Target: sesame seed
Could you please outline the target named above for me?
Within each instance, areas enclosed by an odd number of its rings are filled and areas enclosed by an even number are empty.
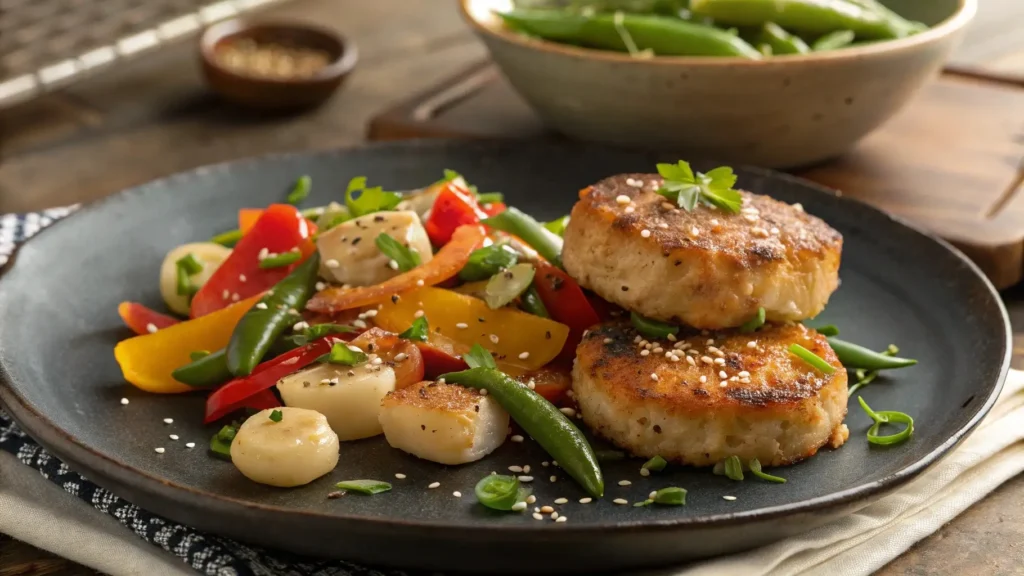
[[[615,198],[617,203],[622,205],[626,205],[630,204],[631,201],[629,197],[625,195],[619,195]]]
[[[524,467],[523,469],[524,473],[529,473],[531,469],[532,468],[528,465],[524,465]]]
[[[526,509],[527,505],[526,501],[522,501],[515,503],[511,508],[511,510],[516,511],[522,511]]]
[[[230,291],[226,289],[222,292],[222,299],[224,300],[228,300],[230,296]]]
[[[128,405],[129,403],[129,399],[127,398],[121,398],[120,402],[122,406],[123,405]]]
[[[440,485],[440,483],[435,481],[435,482],[432,483],[428,485],[428,489],[434,489],[439,487]]]
[[[557,481],[557,476],[553,475],[549,477],[549,481],[553,483]]]
[[[489,393],[487,389],[481,389],[479,392],[481,396],[487,396]]]
[[[592,502],[592,498],[588,497],[584,497],[579,500],[579,503],[583,504],[587,504]]]
[[[650,376],[651,380],[654,381],[658,381],[659,379],[658,375],[655,373],[651,373]]]
[[[800,212],[803,212],[804,210],[803,206],[799,203],[796,203],[791,206],[794,208],[794,209]]]
[[[624,499],[620,498],[613,499],[613,503],[620,505],[624,505],[628,504],[628,501]]]
[[[490,341],[496,345],[499,341],[499,336],[495,334],[491,334],[489,337]]]
[[[175,441],[179,440],[179,436],[175,434],[170,434],[169,437],[170,440]]]
[[[523,468],[522,467],[517,465],[513,465],[508,467],[508,470],[515,473],[519,473],[523,472]]]
[[[158,447],[154,449],[156,453],[161,454],[162,454],[165,452],[165,448],[161,447]]]
[[[409,356],[405,353],[399,353],[394,356],[394,361],[399,362],[406,360]]]
[[[266,310],[268,309],[268,305],[266,303],[262,302],[258,302],[255,306],[255,308],[262,310]]]
[[[329,259],[324,262],[325,266],[329,268],[337,268],[341,265],[340,264],[336,259]]]
[[[396,473],[395,476],[395,478],[400,479],[406,479],[407,477],[405,474],[401,473]]]
[[[735,501],[737,498],[735,496],[729,495],[725,495],[724,497],[723,495],[723,499],[729,501]]]
[[[366,311],[359,316],[361,316],[367,318],[372,318],[378,315],[378,309],[372,309]]]
[[[518,359],[524,360],[528,359],[531,353],[527,352],[523,352],[518,355]]]
[[[576,415],[576,411],[573,408],[569,407],[564,407],[559,409],[560,412],[569,417],[572,417]]]
[[[741,378],[746,378],[750,376],[750,374],[749,372],[744,370],[745,371],[740,371],[737,375]]]
[[[262,260],[270,256],[269,248],[265,247],[259,251],[258,255],[258,259]]]
[[[663,352],[664,351],[662,347],[661,346],[657,346],[653,348],[652,351],[655,354],[659,354]]]
[[[553,512],[554,512],[554,508],[546,505],[540,508],[540,512],[544,514],[549,514]]]
[[[543,520],[543,516],[539,513],[534,513],[533,516],[534,519],[539,520]]]
[[[696,362],[693,358],[692,356],[685,356],[686,360],[688,364],[692,366],[696,366]]]
[[[722,380],[720,383],[720,387],[722,387],[723,388],[728,386],[728,381],[726,380]]]
[[[644,228],[641,232],[641,236],[644,238],[648,238],[652,235],[651,234],[650,230]]]
[[[725,379],[729,377],[725,371],[720,371],[719,374],[718,374],[721,379]]]
[[[746,220],[751,223],[758,221],[759,217],[757,214],[744,214],[742,217]]]
[[[352,322],[352,326],[363,329],[367,328],[367,325],[365,321],[361,319],[357,319]]]
[[[527,387],[532,390],[535,390],[536,386],[535,380],[532,377],[527,383]],[[570,392],[572,391],[567,391]]]
[[[714,361],[711,357],[707,356],[701,356],[701,361],[706,364],[712,364],[715,362]]]
[[[624,210],[624,211],[626,214],[630,214],[634,212],[635,210],[636,209],[632,206],[626,206]]]
[[[520,443],[524,441],[524,437],[520,435],[514,435],[509,439],[513,442]]]
[[[323,282],[318,281],[315,285],[315,289],[318,291],[321,291],[325,289],[327,285]]]
[[[641,476],[646,477],[650,476],[650,470],[646,468],[641,468],[639,472]]]
[[[559,505],[568,503],[568,499],[567,499],[563,497],[555,500],[554,501],[555,504],[559,504]]]
[[[398,261],[391,259],[388,263],[388,267],[389,267],[394,270],[398,270],[399,266],[397,262]]]
[[[527,497],[526,502],[529,504],[534,504],[536,501],[536,497],[535,495],[531,495]]]
[[[770,234],[772,235],[776,235],[780,234],[780,230],[776,227],[772,227],[769,231]]]
[[[657,491],[651,491],[648,496],[650,499],[654,499],[657,495]]]
[[[381,358],[380,357],[376,357],[371,360],[371,364],[376,365],[381,365],[383,362]]]
[[[634,343],[639,344],[644,341],[640,335],[637,335],[634,339]]]
[[[759,227],[751,227],[751,233],[756,236],[761,237],[768,237],[768,231],[763,228]]]
[[[751,349],[756,348],[757,344],[756,345],[756,341],[748,341],[747,345],[746,346]]]
[[[645,349],[643,350],[641,350],[640,355],[643,356],[648,356],[650,353],[650,351]]]
[[[164,424],[170,425],[168,424],[173,424],[173,419],[171,418],[164,418],[163,420]]]
[[[523,475],[522,476],[518,476],[519,481],[522,482],[531,482],[534,480],[533,476]]]
[[[293,326],[293,331],[298,332],[306,329],[310,327],[308,323],[304,321],[300,321]]]
[[[717,219],[713,219],[709,221],[709,222],[712,227],[716,227],[720,225],[720,223]]]
[[[464,323],[457,323],[456,326],[457,329],[466,329],[468,328],[468,324]]]
[[[189,442],[185,444],[185,447],[188,449],[192,449],[195,447],[195,443],[193,442]]]
[[[550,513],[550,518],[557,521],[559,518],[560,517],[557,511]]]
[[[707,379],[706,375],[701,375],[699,381],[702,383],[706,383],[707,381]]]
[[[721,366],[725,364],[725,359],[721,357],[719,357],[714,359],[714,364]]]
[[[541,465],[544,467],[548,467],[549,466],[549,462],[547,461],[542,461]]]
[[[422,318],[425,314],[426,313],[422,310],[418,310],[414,313],[414,317],[418,319],[418,318]]]
[[[461,498],[462,496],[461,492],[457,491],[453,491],[453,496],[457,498]]]
[[[620,480],[618,483],[619,486],[629,486],[633,483],[631,481],[627,480]]]
[[[700,234],[700,230],[698,227],[694,226],[695,227],[692,227],[690,231],[690,235],[693,237],[698,237]]]

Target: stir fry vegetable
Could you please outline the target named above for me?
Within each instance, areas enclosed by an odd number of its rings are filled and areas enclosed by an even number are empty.
[[[138,335],[150,334],[159,330],[173,325],[179,323],[178,319],[154,311],[138,303],[132,302],[122,302],[118,307],[118,313],[125,325]]]

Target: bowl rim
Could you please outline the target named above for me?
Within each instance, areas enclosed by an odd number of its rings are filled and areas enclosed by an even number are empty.
[[[202,33],[199,39],[199,48],[201,57],[205,64],[230,77],[249,82],[283,86],[308,86],[338,79],[350,73],[358,62],[358,50],[356,44],[343,35],[333,30],[299,21],[282,19],[264,19],[232,18],[209,26]],[[281,78],[253,76],[239,73],[220,64],[215,56],[215,48],[228,37],[244,34],[257,29],[274,29],[297,30],[326,39],[340,45],[340,53],[329,63],[311,76],[299,78]]]
[[[975,17],[979,0],[958,0],[959,8],[946,19],[924,32],[903,38],[887,40],[856,47],[829,51],[782,55],[757,60],[735,56],[657,56],[639,59],[624,53],[598,49],[579,47],[547,40],[532,38],[517,33],[502,26],[495,26],[484,23],[474,16],[469,6],[490,0],[459,0],[459,10],[462,16],[480,36],[488,35],[522,47],[582,59],[590,59],[615,63],[639,63],[655,65],[683,65],[695,67],[712,67],[724,64],[729,65],[761,66],[775,64],[845,60],[910,49],[937,41],[954,33],[963,28]]]

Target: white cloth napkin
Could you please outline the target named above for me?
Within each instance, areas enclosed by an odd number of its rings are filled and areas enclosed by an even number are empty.
[[[690,565],[682,569],[665,569],[647,572],[650,576],[789,575],[867,575],[874,572],[1024,469],[1024,372],[1012,370],[996,406],[976,431],[945,459],[900,490],[859,511],[813,532],[747,552]],[[191,569],[164,551],[144,541],[106,515],[43,479],[8,453],[0,452],[0,532],[99,570],[116,575],[180,575],[193,573]]]

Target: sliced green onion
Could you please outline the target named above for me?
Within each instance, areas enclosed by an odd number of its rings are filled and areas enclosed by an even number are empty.
[[[199,351],[194,351],[190,353],[190,360],[193,362],[197,361],[211,354],[210,352],[205,350],[197,350]]]
[[[652,471],[660,471],[664,470],[667,465],[667,461],[660,456],[657,455],[652,458],[643,464],[641,468]]]
[[[892,445],[907,441],[914,433],[914,422],[912,417],[905,413],[894,411],[873,411],[862,397],[857,397],[862,408],[875,423],[868,429],[867,438],[869,443],[877,445]],[[905,428],[897,433],[889,435],[879,435],[878,432],[882,424],[906,424]]]
[[[687,492],[685,489],[678,487],[668,487],[658,490],[655,494],[653,501],[658,504],[665,505],[685,505]]]
[[[603,450],[595,450],[595,457],[600,462],[620,461],[626,458],[626,453],[620,450],[608,449]]]
[[[740,326],[740,332],[749,333],[755,331],[764,325],[766,315],[764,307],[760,307],[755,316]]]
[[[522,293],[520,307],[528,313],[544,318],[551,318],[541,298],[534,285],[535,284],[531,284],[526,291]]]
[[[319,357],[317,361],[326,363],[350,366],[359,364],[367,360],[367,355],[362,352],[351,349],[347,344],[339,342],[333,345],[330,352]]]
[[[269,416],[269,419],[274,422],[280,422],[283,418],[283,413],[279,410],[274,409]]]
[[[470,282],[488,279],[501,270],[508,268],[516,264],[518,260],[518,254],[504,243],[497,243],[472,252],[467,263],[459,273],[459,278],[466,282]]]
[[[632,507],[642,507],[649,506],[655,502],[651,499],[647,499],[642,501],[634,503]]]
[[[817,332],[827,337],[833,337],[838,336],[840,332],[838,328],[834,325],[825,325],[818,327],[814,328]]]
[[[749,468],[751,473],[758,478],[771,482],[780,483],[785,483],[787,479],[763,472],[761,464],[756,457],[749,462]]]
[[[492,276],[486,285],[484,292],[484,299],[490,309],[498,309],[512,302],[527,290],[533,282],[535,270],[531,264],[519,263]]]
[[[635,312],[631,312],[631,322],[634,328],[642,335],[646,338],[653,339],[661,339],[666,338],[670,335],[678,334],[679,330],[678,326],[673,325],[654,320],[641,316]]]
[[[505,511],[511,510],[518,502],[523,501],[528,494],[528,490],[523,490],[517,477],[493,474],[483,477],[476,485],[474,491],[479,502],[489,508]]]
[[[302,330],[301,333],[293,337],[294,341],[298,346],[302,346],[310,342],[332,334],[352,333],[356,330],[352,327],[347,325],[328,323],[323,324],[319,324],[308,327]]]
[[[514,207],[509,206],[505,211],[482,221],[489,227],[517,236],[537,251],[543,258],[560,267],[563,242],[560,237],[552,233],[530,216]]]
[[[276,254],[260,259],[258,265],[260,269],[271,269],[290,265],[298,261],[302,258],[302,253],[295,251],[290,251],[279,254]]]
[[[394,192],[386,192],[379,186],[372,188],[366,188],[367,178],[360,176],[352,179],[349,183],[346,190],[345,201],[346,206],[353,217],[357,217],[376,212],[392,210],[401,202],[402,196]]]
[[[420,256],[416,250],[403,245],[391,236],[385,233],[382,233],[375,238],[375,243],[380,252],[386,256],[396,264],[399,271],[406,272],[421,264],[421,260]]]
[[[835,372],[835,368],[820,357],[803,346],[794,343],[789,346],[789,351],[801,359],[808,364],[825,374],[831,374]]]
[[[188,274],[185,268],[177,264],[176,269],[176,291],[178,295],[187,296],[194,294],[197,291],[195,287],[191,282]]]
[[[427,341],[429,333],[429,325],[426,316],[422,316],[415,319],[410,327],[398,335],[401,338],[410,340]]]
[[[203,271],[203,266],[195,257],[192,253],[189,253],[176,261],[176,265],[184,269],[189,276],[198,274]]]
[[[463,359],[471,369],[480,367],[496,369],[497,367],[493,357],[491,353],[479,344],[474,344],[470,351],[463,355]]]
[[[300,213],[304,218],[309,219],[313,219],[318,218],[324,214],[329,207],[322,206],[318,207],[307,208],[302,210],[301,209]],[[331,202],[333,205],[340,206],[339,204]]]
[[[191,252],[176,261],[176,292],[180,295],[192,295],[197,291],[197,287],[193,286],[189,278],[194,275],[199,274],[203,269],[203,265],[196,259]]]
[[[433,184],[438,185],[453,181],[457,179],[461,179],[465,180],[463,176],[457,171],[445,168],[443,171],[444,177],[438,181]]]
[[[570,216],[566,215],[555,220],[542,224],[545,228],[560,237],[562,237],[570,219]]]
[[[744,479],[742,464],[738,456],[733,455],[724,460],[724,475],[733,480],[740,481]]]
[[[236,229],[219,234],[210,239],[211,242],[227,247],[233,247],[243,236],[241,230]]]
[[[499,192],[490,192],[486,193],[479,193],[477,196],[477,200],[479,204],[485,204],[502,203],[504,200],[503,194]]]
[[[230,460],[230,447],[238,431],[237,427],[233,425],[225,425],[215,434],[211,437],[210,444],[210,451],[215,455],[226,458]]]
[[[377,494],[391,490],[392,486],[390,483],[382,481],[369,479],[361,479],[357,480],[351,480],[339,482],[335,485],[336,488],[350,492],[354,492],[369,495]]]
[[[292,205],[296,205],[300,203],[308,197],[311,187],[311,179],[307,174],[297,179],[286,198],[286,202]]]

